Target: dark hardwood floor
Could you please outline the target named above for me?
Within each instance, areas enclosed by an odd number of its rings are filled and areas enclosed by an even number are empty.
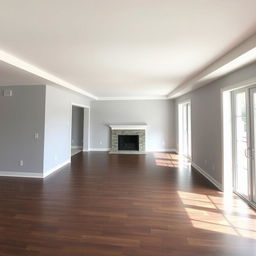
[[[256,255],[256,213],[237,197],[226,198],[198,173],[190,169],[189,165],[172,154],[162,153],[143,155],[110,155],[106,153],[91,152],[93,153],[80,153],[73,157],[72,164],[53,174],[44,180],[0,177],[0,256],[11,255],[85,256],[170,256],[251,256]]]

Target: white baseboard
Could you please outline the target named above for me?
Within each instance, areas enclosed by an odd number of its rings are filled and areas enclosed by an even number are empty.
[[[110,148],[90,148],[89,152],[90,151],[110,151]]]
[[[43,177],[44,178],[48,176],[59,169],[70,163],[70,159],[68,160],[67,160],[60,164],[56,166],[51,169],[44,172]]]
[[[151,150],[152,149],[145,151],[147,152],[175,152],[176,154],[177,150],[175,149],[153,149]],[[109,151],[112,149],[110,148],[91,148],[88,150],[83,150],[86,151]]]
[[[207,179],[215,186],[221,191],[223,191],[223,187],[221,183],[220,183],[215,179],[199,166],[198,165],[191,161],[191,166],[192,166]]]
[[[72,149],[82,149],[83,148],[82,144],[81,146],[71,146]]]
[[[6,171],[0,171],[0,176],[9,177],[15,177],[32,178],[44,178],[48,176],[54,172],[61,168],[67,164],[70,163],[70,160],[68,160],[43,173],[28,172],[24,172]]]
[[[150,149],[145,152],[175,152],[176,154],[177,150],[175,149]]]
[[[22,172],[6,171],[1,171],[0,174],[0,176],[9,177],[16,177],[33,178],[43,178],[43,174],[41,173],[26,172]]]

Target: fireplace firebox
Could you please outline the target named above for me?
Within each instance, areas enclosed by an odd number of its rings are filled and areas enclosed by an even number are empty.
[[[139,151],[139,135],[118,135],[118,150],[136,151]]]

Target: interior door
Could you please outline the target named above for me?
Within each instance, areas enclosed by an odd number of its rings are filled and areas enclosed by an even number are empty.
[[[242,89],[234,92],[234,96],[233,98],[234,104],[233,111],[234,143],[234,155],[235,163],[234,184],[234,188],[237,193],[249,200],[250,190],[250,182],[249,184],[250,176],[250,157],[251,153],[250,148],[250,134],[248,101],[249,97],[246,89]]]

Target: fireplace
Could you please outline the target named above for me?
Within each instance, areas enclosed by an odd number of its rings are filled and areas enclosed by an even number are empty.
[[[118,135],[118,150],[126,150],[139,151],[139,135]]]
[[[111,132],[111,146],[110,153],[115,154],[144,154],[146,151],[145,147],[146,135],[146,131],[147,125],[145,124],[110,124]]]

